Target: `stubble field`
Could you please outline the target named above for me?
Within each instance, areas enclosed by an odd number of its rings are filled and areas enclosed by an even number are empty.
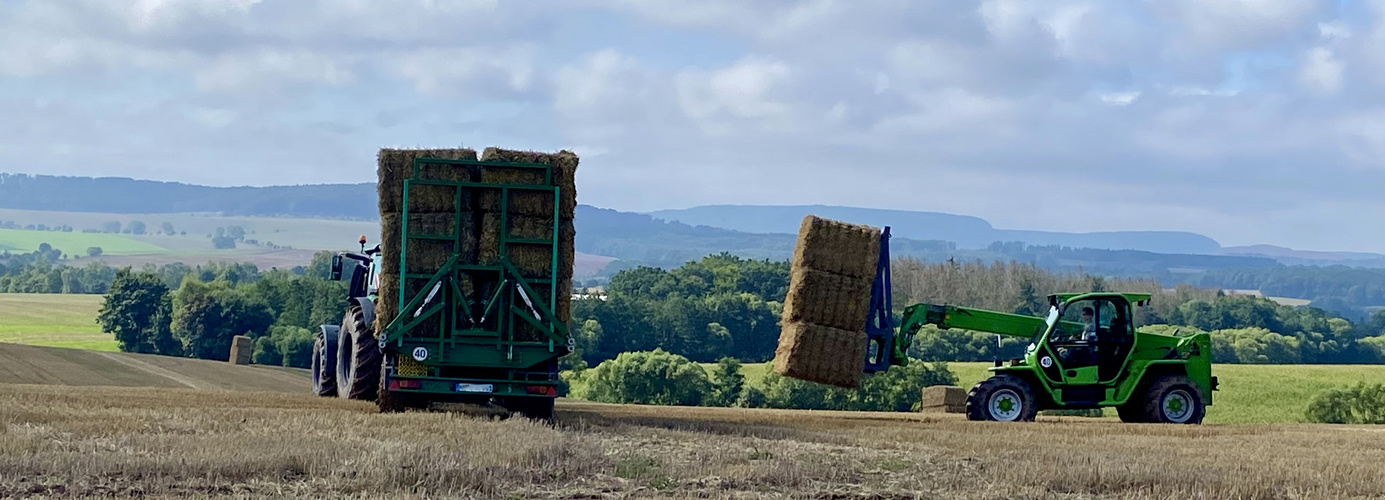
[[[177,389],[0,385],[0,497],[293,498],[950,498],[963,499],[1134,498],[1380,498],[1385,495],[1385,432],[1373,428],[1296,425],[1218,425],[1196,426],[1129,425],[1082,419],[1044,418],[1032,424],[970,423],[954,416],[649,407],[560,402],[556,428],[521,420],[489,420],[446,412],[380,415],[372,405],[303,395]]]

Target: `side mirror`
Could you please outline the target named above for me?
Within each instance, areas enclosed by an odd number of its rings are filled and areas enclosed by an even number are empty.
[[[340,281],[342,273],[342,256],[339,254],[334,254],[332,260],[329,279],[333,281]]]

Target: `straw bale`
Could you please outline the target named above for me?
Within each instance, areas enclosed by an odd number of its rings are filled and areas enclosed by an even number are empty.
[[[404,181],[412,176],[413,160],[420,158],[434,158],[454,160],[477,160],[477,152],[471,149],[387,149],[379,150],[377,158],[379,207],[381,213],[399,213],[403,211],[403,191]],[[456,210],[456,191],[451,187],[417,186],[410,193],[410,213],[433,213],[450,212]],[[479,167],[438,164],[422,164],[419,178],[435,180],[464,181],[475,181],[479,179]],[[463,205],[470,205],[469,194],[464,193]]]
[[[951,406],[955,407],[958,406],[964,407],[968,396],[968,391],[963,388],[955,386],[930,386],[923,388],[921,396],[921,407],[926,408],[939,408]]]
[[[559,218],[566,221],[573,218],[577,204],[575,178],[579,162],[578,156],[570,151],[564,150],[552,154],[529,151],[509,150],[491,147],[482,152],[481,160],[487,162],[534,163],[552,166],[552,185],[560,188]],[[511,196],[509,208],[512,214],[535,216],[551,216],[554,210],[551,193],[513,190]],[[502,182],[543,185],[542,177],[519,172],[515,168],[493,167],[484,167],[481,173],[482,182]],[[483,210],[499,206],[498,190],[481,194]]]
[[[230,352],[228,359],[233,363],[239,365],[246,365],[251,364],[253,351],[254,340],[247,336],[239,336],[233,336]]]
[[[846,388],[858,388],[863,375],[866,350],[866,338],[864,333],[805,323],[791,322],[783,325],[773,365],[775,373],[783,376]]]
[[[801,225],[798,240],[793,259],[793,266],[818,270],[857,278],[874,277],[879,256],[881,230],[869,226],[850,224],[810,215],[805,217]]]
[[[783,311],[783,321],[809,323],[852,331],[864,330],[869,310],[870,294],[873,282],[873,278],[861,278],[845,276],[806,268],[796,268],[791,271],[790,284]]]
[[[409,272],[430,273],[436,272],[454,252],[453,242],[432,240],[411,239],[408,243]],[[387,274],[398,273],[403,226],[401,214],[387,213],[381,216],[381,245],[383,272]],[[410,234],[421,235],[456,236],[458,227],[454,214],[411,214],[409,218]],[[477,240],[474,228],[473,213],[461,211],[460,256],[465,263],[475,260]]]

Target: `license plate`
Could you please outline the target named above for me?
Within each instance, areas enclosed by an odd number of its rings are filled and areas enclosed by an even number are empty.
[[[473,384],[457,383],[454,388],[456,392],[481,393],[487,393],[494,392],[494,386],[491,384]]]

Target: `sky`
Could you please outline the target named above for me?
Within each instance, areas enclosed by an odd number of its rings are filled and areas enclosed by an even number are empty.
[[[563,0],[200,0],[0,0],[0,172],[128,177],[223,186],[374,182],[375,153],[382,147],[498,147],[579,153],[579,201],[632,212],[716,204],[823,204],[978,215],[1000,228],[1068,231],[1173,230],[1200,232],[1228,246],[1263,243],[1315,250],[1385,251],[1385,91],[1385,15],[1385,0],[809,0]]]

